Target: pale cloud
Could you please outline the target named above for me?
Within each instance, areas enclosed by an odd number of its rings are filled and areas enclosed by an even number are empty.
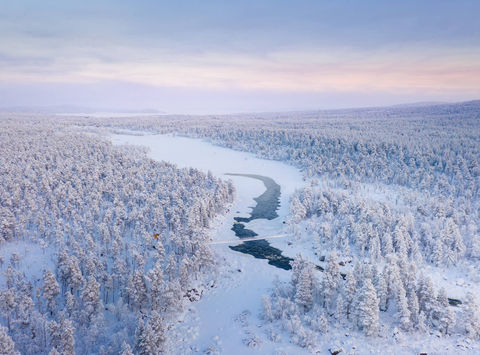
[[[158,95],[156,88],[169,88],[183,90],[226,92],[251,92],[254,98],[259,92],[294,93],[298,103],[304,104],[300,96],[315,102],[310,94],[327,93],[357,93],[361,95],[397,95],[399,102],[416,96],[442,99],[446,97],[469,98],[480,96],[480,26],[476,15],[480,9],[479,2],[464,0],[456,2],[418,1],[387,2],[374,0],[367,2],[300,0],[294,3],[280,0],[229,2],[218,1],[200,2],[150,1],[146,2],[105,0],[101,2],[90,0],[79,2],[19,0],[4,0],[0,6],[0,81],[6,94],[9,86],[35,87],[40,84],[63,85],[75,95],[75,86],[102,87],[102,83],[122,82],[151,88],[152,103]],[[53,100],[60,96],[52,94]]]
[[[479,51],[465,49],[460,53],[453,53],[447,49],[441,49],[425,51],[403,49],[362,52],[343,48],[337,49],[327,48],[315,51],[276,52],[260,56],[237,53],[199,53],[195,56],[176,53],[166,53],[160,50],[147,50],[131,51],[133,49],[113,46],[107,50],[110,54],[106,59],[93,53],[91,46],[83,50],[76,49],[76,55],[69,55],[69,50],[64,48],[62,55],[50,60],[27,61],[5,66],[1,72],[3,80],[26,82],[48,82],[85,83],[108,80],[120,80],[128,82],[158,86],[228,89],[272,90],[287,91],[320,91],[333,90],[340,91],[373,90],[424,89],[433,91],[446,90],[457,90],[474,93],[479,93],[480,71],[480,55]],[[44,52],[40,58],[52,58],[53,54]]]

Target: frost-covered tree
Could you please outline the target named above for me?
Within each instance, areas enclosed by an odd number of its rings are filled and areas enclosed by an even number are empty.
[[[437,294],[436,301],[437,299],[437,304],[440,308],[444,308],[449,306],[448,297],[447,298],[447,293],[444,287],[441,287],[438,292]]]
[[[350,316],[353,312],[354,303],[356,291],[357,281],[355,276],[353,272],[349,272],[348,274],[347,272],[346,279],[344,285],[344,292],[346,304],[346,310],[347,318],[350,318]]]
[[[341,278],[337,255],[336,252],[332,252],[328,257],[321,284],[321,291],[323,295],[324,299],[324,303],[328,310],[334,307],[333,303],[336,297],[335,296],[338,290],[339,285]]]
[[[427,319],[430,320],[433,316],[435,310],[436,302],[435,297],[435,293],[432,280],[429,276],[425,277],[424,278],[422,273],[420,277],[418,284],[418,289],[417,293],[419,301],[419,307],[420,311],[424,313]]]
[[[103,306],[102,302],[100,298],[100,284],[96,281],[94,277],[90,277],[87,283],[82,292],[83,309],[82,311],[86,324],[90,323],[95,316],[102,312]]]
[[[463,321],[465,325],[465,329],[467,336],[473,339],[478,339],[480,336],[480,312],[476,298],[472,292],[468,292],[466,298]]]
[[[3,355],[19,355],[20,353],[16,351],[15,350],[15,345],[13,341],[9,336],[7,332],[7,328],[6,327],[0,326],[0,354]]]
[[[379,301],[379,309],[382,311],[387,311],[388,291],[387,284],[383,275],[379,275],[378,281],[376,287],[377,294]]]
[[[378,328],[379,323],[379,304],[375,289],[370,279],[363,280],[363,287],[358,291],[358,299],[356,303],[356,310],[355,310],[357,321],[358,326],[366,335],[371,336],[375,334]]]
[[[15,308],[17,304],[16,302],[14,290],[10,288],[9,288],[5,290],[0,290],[0,308],[2,312],[3,317],[6,318],[7,322],[7,328],[10,332],[11,328],[11,323],[12,313]]]
[[[164,283],[164,279],[163,266],[161,262],[157,261],[153,269],[150,271],[148,276],[150,284],[150,294],[152,301],[152,309],[158,311],[162,304],[162,296],[165,288]]]
[[[458,227],[452,218],[448,218],[445,224],[444,230],[442,231],[442,235],[445,246],[445,261],[447,265],[453,265],[457,264],[460,259],[464,256],[466,249],[462,237],[459,232]]]
[[[121,355],[133,355],[132,349],[131,348],[129,344],[128,344],[124,341],[122,344],[122,351]]]
[[[408,330],[410,326],[410,323],[411,313],[409,309],[405,291],[402,286],[398,295],[397,302],[397,310],[398,308],[397,316],[400,322],[400,327],[404,330]]]
[[[296,287],[295,299],[296,303],[300,306],[306,311],[307,311],[312,307],[313,303],[313,285],[312,276],[309,268],[305,267],[300,273],[299,280]]]
[[[424,312],[420,312],[418,318],[418,320],[416,328],[420,333],[425,333],[427,330],[426,321],[426,317]]]
[[[69,259],[68,264],[68,277],[67,282],[70,288],[70,292],[73,294],[74,292],[78,293],[84,285],[85,281],[81,272],[79,265],[78,259],[74,256],[73,256]]]
[[[273,313],[271,301],[269,296],[265,295],[262,298],[262,310],[263,318],[268,321],[271,322],[274,320],[274,315]]]
[[[340,292],[337,297],[337,300],[335,310],[335,318],[340,322],[342,322],[344,319],[346,315],[346,313],[344,297]]]
[[[328,321],[324,311],[323,313],[322,311],[318,320],[318,328],[321,333],[326,333],[328,330]]]
[[[455,326],[456,320],[455,314],[451,308],[450,307],[446,307],[440,312],[439,317],[439,328],[441,332],[448,335],[451,329]]]
[[[419,307],[418,298],[416,294],[415,290],[414,290],[407,294],[408,304],[408,308],[410,312],[410,320],[411,324],[415,326],[418,325],[419,319],[418,321],[419,313]]]
[[[57,297],[60,292],[60,289],[54,274],[48,269],[43,276],[43,281],[44,283],[42,287],[42,293],[47,302],[47,308],[52,316],[57,307]]]
[[[137,270],[129,280],[128,285],[128,293],[132,303],[131,303],[134,309],[142,310],[146,305],[148,298],[148,292],[145,277],[141,271]]]
[[[62,354],[69,355],[75,355],[75,340],[74,335],[75,329],[71,321],[63,318],[61,314],[59,324],[55,321],[50,321],[48,324],[48,329],[51,341],[51,345],[56,349],[60,350]]]
[[[159,354],[165,352],[165,346],[166,338],[164,321],[161,317],[159,313],[153,311],[152,316],[146,323],[144,329],[139,333],[138,346],[138,354]]]

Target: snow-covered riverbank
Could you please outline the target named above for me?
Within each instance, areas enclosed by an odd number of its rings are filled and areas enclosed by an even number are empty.
[[[267,264],[267,260],[254,259],[252,256],[233,251],[228,247],[236,243],[213,243],[212,248],[219,263],[218,275],[212,275],[216,285],[204,292],[200,301],[191,304],[178,328],[177,338],[172,340],[178,346],[178,353],[220,353],[237,354],[260,353],[307,353],[307,350],[291,344],[289,336],[283,336],[276,342],[270,341],[266,324],[260,318],[262,295],[269,294],[276,277],[281,281],[289,281],[292,273]],[[272,220],[256,219],[245,224],[245,228],[250,229],[261,235],[276,235],[287,232],[283,223],[289,212],[289,200],[295,190],[303,187],[306,183],[297,169],[281,162],[258,159],[252,154],[219,147],[201,140],[171,135],[114,135],[111,139],[116,144],[133,144],[149,147],[149,157],[158,160],[165,160],[176,164],[180,167],[193,167],[233,181],[237,192],[236,198],[228,214],[216,220],[212,228],[212,240],[216,242],[236,240],[235,233],[231,230],[235,217],[247,217],[255,203],[253,199],[266,191],[262,181],[242,176],[226,176],[225,173],[244,174],[256,174],[269,177],[281,186],[279,217]],[[422,349],[443,350],[449,353],[454,349],[473,347],[459,338],[438,338],[432,332],[427,340],[420,334],[410,335],[408,346],[403,338],[396,339],[393,345],[389,336],[377,338],[373,344],[356,332],[351,333],[343,328],[332,326],[332,330],[319,341],[319,346],[326,351],[331,347],[350,349],[356,353],[409,353]],[[288,257],[295,257],[297,253],[301,253],[312,261],[316,259],[311,241],[300,240],[296,237],[270,239],[272,246],[282,250],[282,254]]]
[[[195,303],[185,318],[185,322],[181,327],[199,327],[191,333],[199,335],[191,342],[193,351],[204,352],[208,347],[217,348],[221,353],[236,354],[244,354],[254,350],[245,345],[265,337],[259,318],[262,295],[267,294],[275,278],[286,280],[290,278],[290,273],[267,264],[267,260],[262,260],[231,250],[228,244],[212,245],[219,261],[224,260],[216,286],[204,294],[201,300]],[[130,144],[146,146],[150,149],[149,156],[154,159],[168,161],[182,167],[192,167],[205,171],[211,171],[215,176],[233,180],[236,190],[236,198],[229,213],[223,218],[217,220],[217,225],[212,227],[212,238],[216,241],[236,239],[235,234],[231,229],[235,217],[248,215],[255,203],[253,199],[263,193],[265,187],[261,181],[241,176],[225,176],[224,173],[255,174],[267,176],[275,180],[281,186],[280,207],[277,212],[279,217],[273,220],[258,219],[246,224],[246,228],[250,228],[260,235],[270,235],[283,233],[285,226],[283,222],[288,213],[289,199],[293,192],[305,184],[299,171],[295,168],[279,162],[259,159],[252,154],[219,147],[201,140],[169,135],[114,135],[110,138],[116,144]],[[299,352],[299,348],[290,344],[286,338],[284,343],[265,343],[261,345],[262,351],[269,353],[278,350]],[[273,246],[281,246],[286,242],[279,239],[272,242]]]

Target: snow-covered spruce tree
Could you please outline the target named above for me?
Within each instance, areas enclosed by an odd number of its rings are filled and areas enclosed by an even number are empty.
[[[442,236],[444,245],[445,257],[444,263],[447,265],[453,265],[457,264],[460,259],[464,256],[466,249],[462,237],[459,232],[458,227],[452,218],[448,218],[445,223],[444,228],[442,232]]]
[[[354,313],[354,303],[357,284],[357,281],[354,273],[350,271],[350,272],[347,273],[345,282],[343,287],[344,287],[345,302],[346,314],[348,319],[351,319],[351,315]]]
[[[339,285],[341,278],[338,262],[337,254],[334,250],[329,256],[326,262],[327,262],[323,275],[321,283],[321,291],[323,298],[323,303],[327,310],[333,309],[335,305],[336,296],[338,292]]]
[[[67,283],[72,294],[79,294],[85,282],[85,280],[80,269],[79,264],[77,257],[73,256],[68,259],[68,270]]]
[[[312,278],[312,274],[310,268],[305,267],[301,269],[299,278],[298,282],[296,286],[295,301],[304,311],[310,310],[313,304],[313,297],[314,287]]]
[[[449,336],[451,329],[453,329],[456,323],[456,319],[454,311],[449,307],[447,306],[442,309],[439,313],[439,328],[441,332]]]
[[[129,344],[128,344],[124,341],[122,344],[122,351],[121,355],[134,355],[131,348]]]
[[[290,263],[292,268],[292,271],[291,282],[294,287],[296,287],[299,281],[301,273],[306,266],[308,262],[303,258],[301,254],[297,254],[297,255],[294,260]]]
[[[463,312],[464,316],[463,317],[463,321],[465,325],[465,331],[468,337],[472,339],[478,339],[480,336],[480,312],[477,301],[475,296],[472,292],[468,292],[466,298],[465,307]]]
[[[379,300],[379,309],[382,311],[387,311],[388,291],[387,284],[384,277],[383,273],[379,275],[378,280],[376,285],[377,296]]]
[[[438,291],[436,299],[437,308],[439,308],[439,309],[448,307],[449,305],[446,289],[443,287],[441,287]]]
[[[366,335],[371,336],[375,335],[379,325],[379,302],[376,294],[375,289],[370,279],[364,279],[362,288],[358,292],[355,312],[356,316],[356,322],[358,326]]]
[[[82,318],[85,324],[90,324],[95,316],[102,313],[103,306],[102,302],[100,298],[100,285],[94,277],[90,277],[83,290],[81,296],[83,303]]]
[[[474,259],[479,259],[480,257],[480,235],[472,235],[470,244],[470,248],[468,248],[470,256],[469,254],[469,256]]]
[[[59,350],[62,354],[69,355],[75,355],[75,340],[74,335],[75,329],[72,323],[69,319],[65,319],[63,315],[59,315],[59,323],[53,320],[49,322],[48,326],[48,330],[50,339],[50,343],[52,347]]]
[[[160,354],[165,352],[165,347],[166,337],[165,330],[164,321],[158,312],[153,311],[150,319],[148,319],[143,329],[139,334],[139,339],[138,337],[137,344],[138,354],[144,355],[155,354]]]
[[[128,286],[128,290],[129,298],[132,302],[130,304],[134,310],[141,311],[146,306],[148,299],[148,291],[146,283],[145,277],[142,271],[138,270],[129,278]]]
[[[405,331],[409,330],[411,313],[408,307],[408,303],[406,295],[406,293],[403,287],[401,287],[397,298],[397,303],[396,301],[398,311],[397,313],[397,317],[399,320],[400,324],[400,328]]]
[[[46,300],[47,304],[47,308],[51,316],[56,311],[57,307],[57,297],[60,292],[60,289],[54,274],[48,269],[44,274],[43,279],[44,285],[43,283],[42,292],[43,296]]]
[[[323,334],[327,333],[328,331],[328,322],[325,312],[321,312],[317,320],[317,329]]]
[[[426,323],[426,317],[424,312],[420,312],[418,317],[418,321],[416,327],[417,330],[421,333],[426,333],[427,329],[428,329]]]
[[[148,277],[150,284],[150,293],[152,306],[152,310],[159,311],[163,306],[163,295],[165,290],[164,281],[163,265],[160,261],[156,261],[154,268],[149,272]]]
[[[418,285],[418,289],[417,293],[419,300],[419,305],[420,311],[424,313],[428,322],[430,322],[434,315],[436,305],[435,294],[433,283],[429,276],[424,277],[421,273]]]
[[[9,336],[7,332],[8,330],[6,327],[0,326],[0,355],[20,355],[20,353],[16,351],[15,350],[15,345],[13,341]]]
[[[335,310],[335,315],[334,313],[335,318],[338,322],[342,322],[344,321],[346,317],[346,313],[345,302],[343,294],[340,292],[339,291],[337,298],[337,300]]]
[[[8,332],[9,331],[11,330],[11,325],[12,313],[16,306],[15,293],[13,289],[9,288],[5,290],[0,290],[0,310],[2,311],[2,315],[6,320]]]
[[[262,298],[262,313],[263,319],[268,320],[266,321],[272,322],[274,319],[274,315],[273,311],[270,297],[266,295],[265,294]]]
[[[410,312],[410,321],[413,326],[418,326],[419,320],[419,307],[418,298],[414,289],[407,294],[408,304],[408,308]]]

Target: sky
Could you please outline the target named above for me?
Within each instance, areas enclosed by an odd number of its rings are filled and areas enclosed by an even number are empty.
[[[0,107],[71,105],[111,110],[131,110],[154,109],[168,113],[214,113],[324,109],[384,105],[429,101],[453,102],[480,98],[480,1],[454,0],[391,1],[379,0],[348,1],[344,0],[244,0],[240,1],[190,0],[163,1],[159,0],[0,0]]]

